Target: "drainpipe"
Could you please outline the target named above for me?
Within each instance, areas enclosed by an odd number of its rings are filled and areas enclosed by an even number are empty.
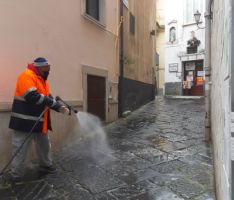
[[[123,24],[122,22],[120,29],[120,50],[119,54],[120,58],[119,69],[119,77],[118,94],[118,111],[119,117],[121,117],[123,112],[123,92],[122,90],[123,86],[124,68],[124,37],[123,39],[124,33]],[[123,0],[120,0],[120,21],[123,20],[123,11],[124,7]]]
[[[212,16],[211,9],[211,5],[213,0],[206,0],[206,4],[205,21],[205,27],[206,25],[205,32],[205,137],[207,141],[211,140],[211,20]]]

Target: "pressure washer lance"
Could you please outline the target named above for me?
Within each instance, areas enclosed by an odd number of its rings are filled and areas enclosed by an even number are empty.
[[[13,155],[6,165],[5,166],[1,171],[0,174],[0,179],[1,177],[4,182],[4,176],[3,178],[4,173],[13,160],[20,151],[27,140],[33,135],[32,133],[34,129],[37,125],[41,119],[44,115],[44,113],[48,110],[50,109],[47,106],[42,113],[40,115],[37,120],[34,124],[33,126],[26,137],[25,138],[23,142]]]
[[[71,115],[71,111],[73,111],[75,114],[79,112],[75,109],[75,108],[70,105],[69,105],[63,100],[58,96],[57,95],[55,99],[57,100],[55,101],[59,101],[63,103],[69,110],[69,115]]]

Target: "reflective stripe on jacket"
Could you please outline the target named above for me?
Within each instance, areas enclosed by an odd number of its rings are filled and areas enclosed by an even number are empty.
[[[58,111],[60,105],[54,100],[50,97],[49,86],[48,81],[45,81],[41,76],[37,75],[34,71],[30,69],[26,69],[18,78],[15,93],[15,95],[12,108],[12,112],[10,121],[9,128],[20,131],[28,132],[30,131],[40,115],[44,110],[47,106],[54,109],[54,110]],[[49,128],[51,130],[50,116],[49,111],[47,111],[37,125],[33,131],[34,132],[41,132],[46,134]]]

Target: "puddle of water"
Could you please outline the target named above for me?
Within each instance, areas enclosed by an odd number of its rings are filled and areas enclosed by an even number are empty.
[[[102,124],[99,118],[91,114],[84,112],[79,112],[77,113],[77,117],[79,124],[79,132],[81,140],[86,144],[85,148],[87,148],[87,152],[91,154],[92,158],[99,162],[106,162],[108,159],[107,155],[108,155],[112,152],[111,148],[110,148],[106,138],[106,133],[103,128]]]
[[[152,140],[152,143],[158,146],[160,146],[168,144],[170,142],[168,140],[164,138],[159,136],[157,136],[148,138],[151,142]]]

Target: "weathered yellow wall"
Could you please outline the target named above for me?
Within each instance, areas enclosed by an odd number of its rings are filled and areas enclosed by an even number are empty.
[[[155,24],[156,18],[156,7],[155,0],[146,0],[142,1],[136,0],[129,0],[129,10],[124,6],[124,54],[125,58],[124,73],[124,77],[125,77],[143,82],[153,84],[153,67],[155,67],[155,40],[156,40],[155,36],[151,36],[150,33],[151,31],[157,29],[155,28],[156,22]],[[135,35],[131,35],[129,28],[129,15],[130,11],[135,17]]]

